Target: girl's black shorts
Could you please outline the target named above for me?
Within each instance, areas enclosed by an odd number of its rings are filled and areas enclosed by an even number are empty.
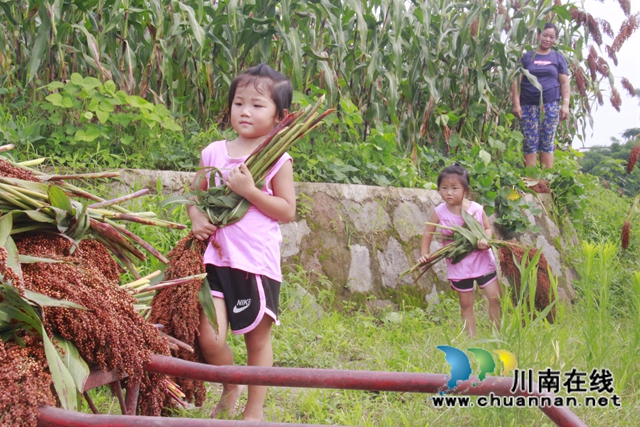
[[[280,288],[281,283],[262,275],[258,275],[229,267],[218,267],[207,263],[206,268],[207,276],[213,297],[224,299],[231,329],[234,334],[244,334],[256,328],[266,315],[272,318],[276,324],[280,324],[277,317]]]

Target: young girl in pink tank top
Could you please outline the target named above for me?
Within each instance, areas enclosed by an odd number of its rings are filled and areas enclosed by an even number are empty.
[[[219,332],[218,336],[205,315],[201,313],[198,343],[206,362],[213,365],[233,365],[233,354],[226,340],[229,326],[234,334],[243,334],[247,350],[248,366],[272,366],[271,326],[277,322],[278,303],[281,279],[280,262],[280,248],[282,237],[278,223],[292,221],[296,211],[296,203],[291,156],[285,153],[269,172],[262,188],[258,188],[244,162],[274,126],[287,116],[292,99],[293,90],[291,82],[284,76],[264,63],[243,72],[230,84],[229,99],[230,122],[239,137],[230,141],[217,141],[205,148],[192,186],[205,190],[210,179],[201,179],[212,166],[222,171],[222,180],[217,179],[216,185],[226,184],[230,189],[250,202],[251,206],[243,218],[236,223],[220,228],[213,225],[207,216],[191,205],[187,208],[192,224],[192,232],[196,239],[210,242],[203,257],[215,307]],[[267,386],[249,386],[248,400],[243,413],[243,420],[262,421]],[[234,415],[236,404],[244,386],[224,384],[221,399],[211,414],[213,418]],[[219,249],[213,247],[211,240],[215,241]]]
[[[461,314],[465,322],[465,329],[470,336],[476,337],[476,325],[474,311],[474,282],[478,282],[478,287],[484,290],[489,302],[489,317],[495,327],[499,328],[501,313],[500,299],[501,291],[497,278],[495,258],[486,240],[482,239],[478,243],[476,249],[455,265],[447,258],[447,277],[452,288],[458,292]],[[470,188],[469,172],[455,162],[454,164],[442,170],[437,179],[438,192],[445,202],[437,206],[430,219],[431,223],[449,226],[460,226],[464,225],[462,210],[467,212],[483,224],[487,238],[491,238],[492,232],[488,219],[481,205],[467,199]],[[436,230],[435,225],[428,225],[422,237],[420,262],[425,262],[429,257],[433,234]],[[443,236],[452,234],[451,230],[441,229]],[[441,242],[445,245],[451,243],[445,239]]]

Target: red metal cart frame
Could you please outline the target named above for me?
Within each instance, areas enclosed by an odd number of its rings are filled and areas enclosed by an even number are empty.
[[[216,366],[186,361],[168,356],[152,355],[151,361],[144,366],[146,371],[177,377],[221,383],[292,387],[429,393],[435,394],[446,388],[448,376],[444,374],[405,373],[295,368],[236,366]],[[307,424],[273,423],[256,423],[235,421],[150,417],[134,416],[137,403],[138,387],[134,385],[128,388],[126,396],[118,395],[123,415],[95,415],[78,413],[50,407],[40,407],[39,427],[68,426],[76,427],[84,426],[169,426],[192,427],[199,426],[286,427],[311,426]],[[450,394],[487,396],[491,393],[496,396],[550,397],[553,402],[554,395],[546,393],[519,391],[511,392],[514,379],[506,377],[486,377],[482,382],[476,377],[472,377],[457,386]],[[563,427],[587,427],[567,406],[541,406],[541,410],[557,425]],[[84,391],[119,380],[114,372],[93,372],[85,384]]]

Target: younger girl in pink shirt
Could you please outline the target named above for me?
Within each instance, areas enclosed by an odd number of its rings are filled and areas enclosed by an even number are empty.
[[[476,337],[476,325],[474,311],[474,280],[479,288],[484,289],[489,302],[489,316],[495,327],[499,327],[501,312],[500,300],[501,290],[497,278],[495,258],[486,240],[482,239],[478,243],[476,249],[456,264],[447,259],[447,277],[452,288],[458,292],[462,318],[465,322],[465,329],[470,336]],[[470,189],[469,173],[459,164],[456,163],[442,170],[437,179],[438,192],[445,202],[437,206],[430,219],[431,223],[449,226],[460,226],[464,225],[462,210],[467,212],[483,224],[487,238],[491,238],[492,232],[488,219],[481,205],[467,199]],[[437,228],[433,225],[427,225],[422,238],[420,262],[425,262],[429,257],[432,234]],[[443,235],[452,234],[451,230],[441,229]],[[444,239],[443,245],[451,243]]]
[[[229,103],[231,125],[238,134],[237,139],[214,142],[204,149],[193,185],[205,190],[208,184],[209,173],[207,167],[214,167],[222,171],[222,180],[215,185],[226,184],[230,189],[250,202],[251,206],[245,216],[238,222],[221,228],[214,226],[206,215],[193,206],[187,206],[192,223],[192,231],[196,239],[210,241],[204,256],[208,280],[211,288],[219,329],[218,337],[205,315],[201,314],[198,342],[207,363],[215,365],[233,365],[233,354],[226,340],[229,324],[234,334],[244,334],[249,366],[272,366],[271,326],[277,322],[278,304],[281,279],[280,260],[280,248],[282,237],[278,222],[290,222],[295,215],[296,204],[291,156],[285,153],[267,174],[263,188],[258,188],[244,162],[265,137],[288,113],[292,99],[293,89],[290,80],[264,63],[243,72],[230,84]],[[247,404],[243,413],[243,420],[262,421],[267,387],[250,385]],[[243,386],[224,384],[221,398],[211,415],[216,418],[222,415],[232,416]],[[218,245],[213,248],[212,239]]]

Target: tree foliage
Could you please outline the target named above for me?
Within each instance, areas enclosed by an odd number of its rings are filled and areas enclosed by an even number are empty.
[[[626,170],[627,161],[633,147],[640,143],[639,139],[631,139],[624,143],[615,142],[608,146],[599,146],[593,147],[587,152],[584,155],[580,161],[580,165],[583,172],[605,179],[608,186],[620,188],[620,191],[629,196],[635,195],[640,189],[640,168],[636,166],[629,175]]]

